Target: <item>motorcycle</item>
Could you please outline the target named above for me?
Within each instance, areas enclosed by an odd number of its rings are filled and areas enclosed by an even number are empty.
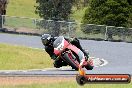
[[[62,36],[60,36],[54,41],[53,45],[54,49],[54,53],[58,56],[62,58],[60,59],[63,59],[64,63],[65,62],[72,67],[72,69],[78,70],[79,68],[79,64],[80,64],[82,59],[86,58],[84,55],[84,54],[80,49],[73,45],[69,42]],[[93,68],[93,66],[92,66],[86,61],[83,66],[84,67],[88,70],[92,70]]]

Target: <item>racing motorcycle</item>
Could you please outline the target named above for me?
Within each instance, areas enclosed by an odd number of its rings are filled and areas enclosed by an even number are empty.
[[[54,53],[58,56],[62,58],[60,59],[64,59],[62,60],[68,64],[68,65],[72,67],[72,69],[78,70],[79,69],[79,65],[82,59],[87,57],[84,56],[84,54],[80,49],[73,45],[69,42],[62,36],[60,36],[54,41],[53,45],[54,49]],[[94,67],[90,65],[92,64],[90,64],[86,61],[83,66],[84,67],[88,70],[92,70],[93,68]]]

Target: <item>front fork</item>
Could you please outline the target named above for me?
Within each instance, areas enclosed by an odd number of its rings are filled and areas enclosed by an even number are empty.
[[[85,63],[86,63],[85,59],[82,59],[80,64],[79,67],[79,75],[84,76],[86,74],[84,69],[83,68]]]
[[[83,76],[85,76],[86,72],[85,74],[84,66],[87,70],[92,70],[93,68],[93,61],[91,60],[86,60],[85,58],[83,59],[82,59],[80,64],[79,67],[79,74]]]

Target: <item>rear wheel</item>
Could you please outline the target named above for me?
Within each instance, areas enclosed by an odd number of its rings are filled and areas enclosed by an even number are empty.
[[[68,63],[72,68],[73,69],[78,70],[78,66],[72,61],[71,61],[67,52],[66,54],[65,52],[64,57]],[[73,59],[73,58],[72,57],[72,59]],[[74,58],[74,60],[75,60],[75,59]]]

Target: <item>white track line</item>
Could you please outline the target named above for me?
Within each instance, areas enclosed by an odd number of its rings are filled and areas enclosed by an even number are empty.
[[[104,66],[109,63],[108,62],[108,61],[102,58],[103,59],[93,57],[89,57],[93,60],[93,63],[94,67],[99,67]],[[103,61],[103,62],[102,63],[102,61]]]

